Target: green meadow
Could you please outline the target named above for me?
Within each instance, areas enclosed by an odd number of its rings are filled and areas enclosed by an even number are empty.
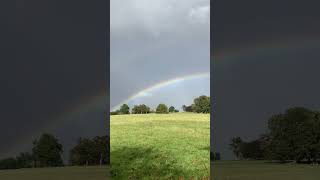
[[[0,170],[0,179],[3,180],[104,180],[108,179],[108,170],[106,166],[95,166],[93,167],[70,167],[48,168],[32,168],[28,169],[6,170]]]
[[[284,164],[274,163],[262,161],[214,161],[213,164],[213,169],[212,173],[215,180],[320,180],[320,165],[300,164],[288,163],[290,164]]]
[[[143,114],[117,115],[111,116],[111,132],[110,136],[111,150],[111,175],[112,179],[192,179],[208,179],[210,171],[210,114],[182,113],[171,113],[169,114]]]

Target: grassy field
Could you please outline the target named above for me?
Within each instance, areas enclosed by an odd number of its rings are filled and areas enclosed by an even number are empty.
[[[155,114],[133,115],[119,115],[111,116],[111,174],[113,179],[177,179],[180,177],[187,179],[193,178],[200,179],[204,177],[209,177],[210,169],[210,119],[208,114],[180,113],[175,113],[171,114]]]
[[[213,163],[213,170],[212,175],[213,173],[214,180],[320,180],[320,165],[311,165],[285,164],[269,163],[262,161],[218,161]]]
[[[0,170],[0,180],[104,180],[109,179],[108,176],[108,171],[107,167],[62,167],[60,168],[39,168],[29,169],[7,170]]]

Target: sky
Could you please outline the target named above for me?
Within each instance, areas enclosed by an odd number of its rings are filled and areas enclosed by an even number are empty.
[[[0,28],[0,59],[0,100],[0,139],[1,143],[0,158],[13,155],[30,149],[32,141],[43,132],[50,132],[56,135],[66,148],[66,152],[76,141],[78,137],[104,135],[107,128],[106,111],[145,89],[179,77],[184,77],[200,73],[211,73],[210,78],[206,77],[181,81],[154,90],[136,98],[131,103],[145,103],[154,106],[159,102],[180,106],[191,101],[192,97],[202,94],[210,94],[216,105],[211,140],[214,148],[222,153],[222,157],[226,159],[234,158],[228,147],[231,138],[238,135],[249,141],[265,131],[267,119],[273,114],[283,112],[286,108],[294,106],[303,106],[315,109],[320,109],[320,86],[318,82],[320,62],[319,48],[320,44],[319,2],[310,0],[303,1],[293,0],[268,0],[263,1],[249,0],[214,0],[211,8],[212,16],[209,20],[209,0],[190,0],[186,1],[162,0],[133,0],[111,1],[110,70],[110,78],[108,71],[108,24],[106,1],[57,1],[39,0],[33,1],[17,0],[0,2],[0,19],[5,28]],[[208,27],[211,18],[211,48]],[[108,79],[110,79],[110,108],[108,107],[109,95]],[[185,99],[181,92],[191,99]],[[210,68],[210,50],[212,68]],[[209,83],[211,79],[211,90]]]
[[[111,27],[110,42],[111,78],[110,82],[111,94],[110,109],[118,108],[119,103],[129,103],[130,106],[142,103],[146,104],[154,108],[157,104],[162,103],[173,105],[179,110],[183,104],[191,104],[194,97],[202,95],[210,95],[210,0],[190,0],[186,1],[168,0],[125,0],[121,1],[111,0]],[[197,78],[191,78],[180,81],[176,81],[160,88],[155,89],[151,92],[143,92],[144,89],[158,85],[165,81],[169,81],[178,77],[189,76],[201,73],[207,73],[207,77]],[[139,92],[141,93],[133,99],[127,99]]]
[[[253,0],[214,0],[212,7],[211,32],[212,40],[211,44],[212,62],[211,74],[212,78],[212,95],[216,100],[213,128],[211,132],[211,141],[215,150],[221,152],[223,159],[235,159],[228,146],[232,137],[239,136],[246,140],[251,140],[266,132],[268,118],[274,114],[284,112],[287,108],[295,106],[302,106],[316,110],[320,110],[320,84],[318,83],[320,75],[320,56],[319,52],[320,44],[320,26],[319,22],[320,14],[318,1],[278,0],[259,1]]]
[[[62,1],[37,0],[33,1],[18,0],[14,1],[0,1],[0,20],[2,28],[0,28],[0,60],[0,82],[1,86],[0,101],[0,159],[9,156],[13,156],[23,151],[30,151],[32,142],[43,133],[53,133],[65,147],[65,158],[71,146],[75,144],[78,137],[89,137],[106,134],[107,124],[105,114],[107,108],[108,94],[108,69],[107,54],[109,49],[107,35],[108,20],[107,3],[103,1],[88,2],[79,0],[75,1]]]
[[[148,92],[160,97],[152,103],[163,101],[180,107],[183,103],[191,103],[193,97],[203,94],[209,94],[210,89],[208,72],[210,72],[209,61],[210,52],[209,43],[209,2],[204,0],[176,1],[161,0],[151,2],[134,0],[128,1],[111,1],[111,34],[110,41],[111,71],[108,65],[109,39],[109,22],[107,1],[98,1],[87,3],[87,1],[57,1],[39,0],[34,1],[18,0],[14,1],[1,1],[0,19],[6,27],[0,29],[1,41],[0,81],[1,85],[0,117],[1,121],[0,132],[0,158],[17,155],[19,152],[30,151],[32,142],[43,133],[53,133],[64,146],[64,160],[67,161],[67,156],[70,149],[76,142],[79,137],[90,137],[98,135],[104,135],[108,133],[108,121],[107,112],[111,107],[146,88],[180,77],[185,80],[156,89],[152,92]],[[189,99],[178,96],[167,101],[167,96],[174,97],[178,91],[186,95]],[[201,78],[183,78],[202,73],[206,75]],[[144,97],[139,97],[134,101],[142,101]],[[109,99],[109,87],[112,91]],[[108,84],[110,70],[111,80]],[[149,104],[153,101],[146,100]]]

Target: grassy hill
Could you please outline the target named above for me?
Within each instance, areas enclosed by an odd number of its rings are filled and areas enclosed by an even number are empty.
[[[167,179],[171,178],[176,179],[183,176],[186,180],[192,177],[199,179],[205,177],[209,177],[210,167],[210,119],[209,114],[181,113],[174,113],[170,114],[152,114],[130,115],[117,115],[111,116],[111,173],[113,179]]]
[[[213,164],[213,169],[212,173],[215,180],[320,180],[320,166],[318,165],[294,164],[288,164],[268,163],[264,161],[214,161]]]
[[[70,167],[48,168],[39,168],[29,169],[7,170],[0,170],[0,179],[3,180],[103,180],[108,179],[108,171],[107,167],[103,166],[104,167],[95,166],[97,167]]]

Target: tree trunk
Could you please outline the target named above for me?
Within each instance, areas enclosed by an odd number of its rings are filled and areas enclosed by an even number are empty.
[[[102,166],[102,153],[100,153],[100,166]]]

